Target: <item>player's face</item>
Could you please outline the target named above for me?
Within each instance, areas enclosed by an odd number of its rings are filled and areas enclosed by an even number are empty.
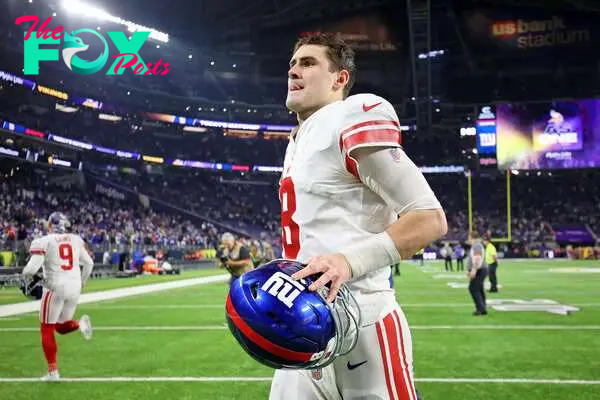
[[[300,115],[313,112],[326,105],[334,101],[341,100],[343,96],[342,91],[338,83],[340,72],[330,72],[330,63],[326,54],[326,47],[318,45],[302,45],[294,54],[290,62],[290,67],[288,71],[288,89],[286,103],[288,109],[295,112]]]

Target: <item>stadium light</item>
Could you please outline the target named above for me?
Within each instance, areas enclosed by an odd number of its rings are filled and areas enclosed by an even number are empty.
[[[161,42],[168,43],[169,39],[169,34],[156,30],[110,14],[103,9],[89,5],[77,0],[62,0],[62,6],[67,12],[81,15],[85,17],[97,19],[101,21],[109,21],[126,27],[129,32],[144,31],[150,31],[150,38]]]
[[[426,53],[419,53],[418,56],[419,59],[435,58],[441,56],[442,54],[443,56],[445,52],[442,48],[441,50],[433,50]]]

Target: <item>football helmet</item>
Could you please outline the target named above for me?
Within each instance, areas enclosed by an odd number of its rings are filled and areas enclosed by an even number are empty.
[[[71,225],[68,219],[63,213],[59,212],[53,212],[49,217],[47,221],[48,226],[51,227],[52,231],[56,233],[66,233],[70,229]]]
[[[31,281],[21,276],[20,289],[24,295],[28,298],[32,300],[38,300],[42,298],[43,292],[43,274],[40,270],[32,277]]]
[[[299,369],[316,369],[328,365],[338,357],[351,351],[357,343],[361,317],[358,304],[346,285],[342,285],[333,303],[329,304],[325,299],[329,290],[326,286],[318,291],[308,291],[308,286],[317,279],[319,275],[315,275],[296,281],[290,276],[306,266],[294,260],[276,259],[244,274],[232,283],[226,303],[226,318],[230,330],[243,349],[257,361],[272,368]]]

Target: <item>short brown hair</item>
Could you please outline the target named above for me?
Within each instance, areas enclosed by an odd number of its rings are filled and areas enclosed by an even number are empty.
[[[302,45],[319,45],[327,48],[326,52],[330,65],[330,72],[336,72],[344,69],[348,71],[349,75],[349,79],[347,84],[343,90],[343,95],[345,99],[348,95],[355,81],[356,68],[354,58],[354,51],[340,36],[326,33],[316,33],[298,39],[294,47],[294,54]]]

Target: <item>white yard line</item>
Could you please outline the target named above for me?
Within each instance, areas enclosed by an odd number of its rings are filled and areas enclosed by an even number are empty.
[[[85,307],[103,310],[139,310],[148,309],[150,310],[165,309],[225,309],[225,304],[175,304],[171,305],[167,304],[143,305],[106,305],[104,303],[100,303],[96,304],[92,304]]]
[[[578,330],[587,331],[595,331],[600,330],[600,325],[513,325],[416,325],[410,326],[410,330],[543,330],[549,331],[554,330],[563,330],[574,331]],[[213,330],[223,330],[227,329],[227,324],[214,324],[212,325],[181,325],[147,326],[143,325],[137,326],[133,325],[121,326],[94,326],[94,330],[99,331],[190,331]],[[39,332],[39,327],[8,327],[4,328],[0,328],[0,333],[7,332]]]
[[[93,326],[94,331],[191,331],[214,330],[223,330],[227,329],[227,325],[224,324],[220,325],[193,325],[185,326],[187,325],[175,326]],[[0,328],[0,333],[5,332],[39,332],[39,328],[29,327],[9,327],[7,328]]]
[[[219,275],[214,276],[188,279],[145,285],[94,292],[84,294],[80,297],[79,304],[82,304],[121,298],[162,291],[211,283],[223,282],[229,279],[229,275]],[[39,311],[40,301],[32,301],[30,302],[25,302],[0,306],[0,317],[17,315]]]

